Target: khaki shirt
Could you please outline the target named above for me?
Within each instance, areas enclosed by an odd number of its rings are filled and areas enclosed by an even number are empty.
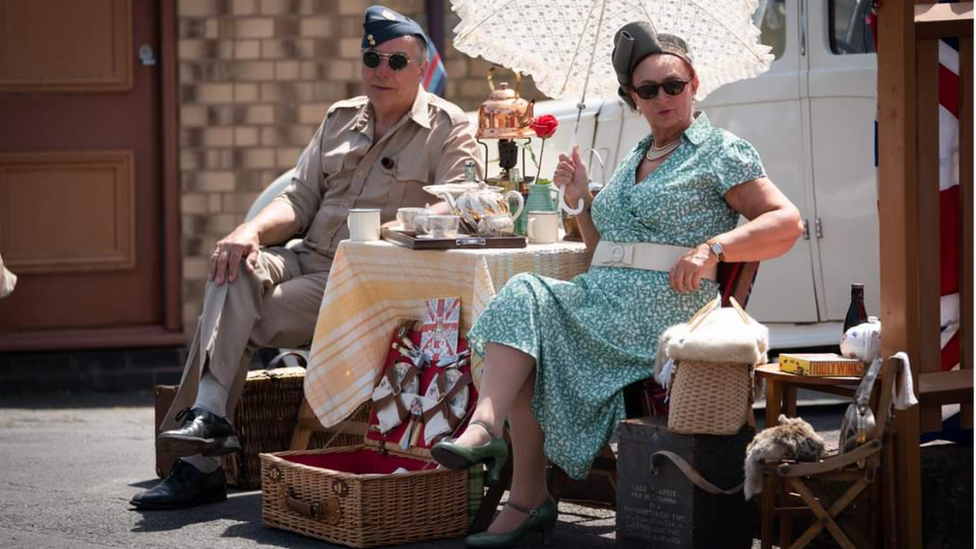
[[[333,104],[298,163],[291,184],[275,199],[287,201],[298,215],[305,238],[295,252],[316,252],[302,258],[302,273],[329,269],[340,241],[349,237],[346,219],[349,210],[355,208],[379,208],[383,223],[393,220],[400,207],[419,207],[441,200],[422,190],[422,186],[463,181],[465,160],[476,161],[479,175],[483,173],[482,153],[475,139],[474,127],[459,107],[421,89],[411,110],[378,141],[374,142],[373,109],[365,95]]]

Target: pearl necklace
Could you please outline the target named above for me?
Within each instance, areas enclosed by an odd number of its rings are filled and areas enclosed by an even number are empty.
[[[657,148],[655,143],[652,144],[646,152],[645,157],[648,161],[655,161],[668,155],[681,145],[680,135],[679,137],[663,147]]]

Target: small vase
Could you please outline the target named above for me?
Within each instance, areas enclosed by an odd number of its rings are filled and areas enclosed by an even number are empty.
[[[516,220],[515,228],[516,233],[524,236],[527,235],[527,219],[529,211],[555,211],[555,204],[552,197],[550,185],[534,184],[528,185],[529,193],[525,200],[525,206],[521,214]]]
[[[526,201],[524,211],[555,211],[556,209],[552,196],[552,187],[549,185],[542,185],[534,184],[529,186],[529,195]]]

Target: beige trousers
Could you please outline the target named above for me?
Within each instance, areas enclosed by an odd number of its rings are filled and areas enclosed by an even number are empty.
[[[253,274],[242,267],[236,281],[219,285],[207,282],[203,310],[190,347],[179,390],[161,426],[163,431],[181,427],[175,419],[177,413],[195,402],[200,379],[205,366],[228,391],[226,407],[230,421],[243,388],[253,352],[263,347],[297,348],[310,343],[329,272],[325,270],[316,270],[312,261],[304,262],[298,253],[282,247],[261,249]]]

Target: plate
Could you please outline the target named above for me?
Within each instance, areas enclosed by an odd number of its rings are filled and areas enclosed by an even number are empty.
[[[471,191],[476,191],[485,189],[500,192],[504,191],[501,187],[493,186],[487,186],[483,187],[478,183],[448,183],[444,184],[428,185],[421,188],[425,191],[443,200],[443,194],[450,194],[452,198],[456,199],[466,192]]]

